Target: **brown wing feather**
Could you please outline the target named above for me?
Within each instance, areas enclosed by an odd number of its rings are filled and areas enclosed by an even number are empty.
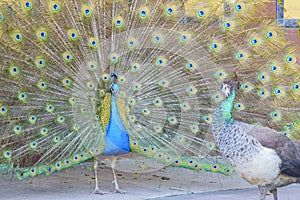
[[[276,131],[272,129],[266,127],[249,125],[249,130],[248,135],[250,135],[257,139],[262,145],[262,146],[275,150],[278,155],[281,159],[282,160],[281,169],[281,173],[291,176],[296,177],[300,177],[300,146],[298,145],[287,137]]]

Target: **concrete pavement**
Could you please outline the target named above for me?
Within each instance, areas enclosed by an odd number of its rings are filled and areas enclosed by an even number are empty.
[[[228,177],[219,174],[204,172],[197,173],[190,170],[168,167],[155,162],[155,161],[144,158],[129,159],[124,158],[117,162],[117,171],[120,188],[128,192],[125,194],[117,194],[109,192],[113,187],[112,180],[113,178],[111,170],[108,166],[108,162],[102,162],[99,172],[100,189],[108,193],[104,195],[99,195],[91,194],[94,188],[94,184],[92,163],[85,163],[73,168],[56,173],[50,176],[42,175],[34,178],[30,178],[23,181],[19,181],[15,179],[10,180],[8,176],[0,176],[0,199],[7,200],[84,200],[108,200],[141,200],[145,199],[160,200],[183,200],[187,199],[194,200],[205,200],[209,199],[220,200],[258,200],[259,196],[257,188],[247,183],[236,174]],[[279,196],[280,200],[300,200],[300,185],[293,185],[279,190]]]

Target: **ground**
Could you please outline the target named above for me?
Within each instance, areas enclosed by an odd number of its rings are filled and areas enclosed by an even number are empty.
[[[91,162],[84,163],[76,167],[56,173],[50,176],[42,175],[22,181],[16,180],[16,178],[10,179],[8,175],[0,177],[0,199],[11,200],[83,200],[87,199],[92,200],[100,200],[104,199],[117,200],[140,200],[144,199],[167,200],[205,200],[212,198],[215,200],[257,200],[259,195],[257,188],[247,183],[236,174],[228,177],[220,174],[205,172],[196,173],[190,170],[167,167],[154,161],[143,158],[131,159],[123,158],[118,162],[117,169],[118,177],[120,188],[128,192],[125,194],[117,194],[109,192],[113,187],[112,179],[113,179],[112,173],[109,167],[109,159],[101,163],[99,173],[100,189],[108,193],[104,195],[98,195],[92,194],[94,187],[94,183],[92,167],[93,166]],[[300,185],[293,185],[285,188],[279,189],[279,196],[280,200],[294,200],[299,199],[300,191]],[[272,199],[270,195],[267,199]]]

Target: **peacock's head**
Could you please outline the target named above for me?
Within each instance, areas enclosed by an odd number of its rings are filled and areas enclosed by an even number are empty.
[[[111,90],[111,93],[116,96],[118,96],[119,92],[119,87],[117,83],[117,79],[118,79],[117,75],[115,73],[111,73],[111,75],[110,75],[113,81],[113,83],[110,90]]]
[[[232,94],[233,90],[238,89],[239,83],[234,81],[225,81],[221,83],[221,88],[220,88],[223,93],[225,94],[226,98]]]
[[[116,83],[118,78],[116,74],[115,73],[111,73],[110,75],[114,83]]]

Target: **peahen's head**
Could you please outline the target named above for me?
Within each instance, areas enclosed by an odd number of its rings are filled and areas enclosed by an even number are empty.
[[[225,94],[226,98],[232,94],[233,90],[238,89],[239,84],[237,83],[239,82],[229,81],[225,81],[221,83],[221,88],[220,88],[223,93]]]

